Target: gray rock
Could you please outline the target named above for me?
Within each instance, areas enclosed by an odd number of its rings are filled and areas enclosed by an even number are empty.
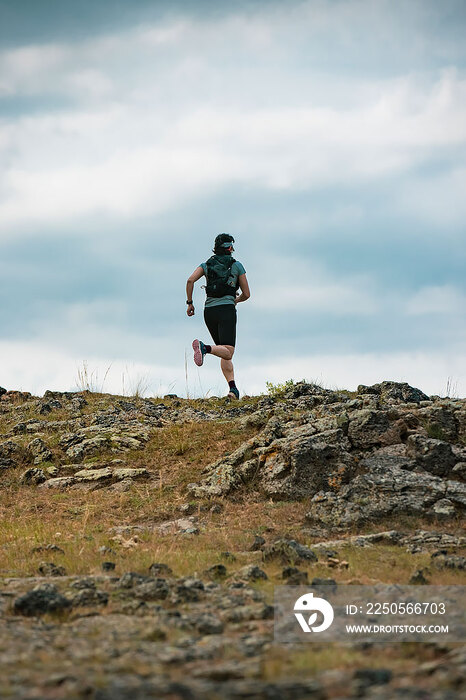
[[[458,462],[453,468],[451,476],[454,477],[462,479],[464,481],[466,481],[466,462]]]
[[[429,437],[449,442],[455,442],[458,436],[458,422],[455,416],[455,412],[453,408],[443,405],[440,406],[433,405],[419,409],[419,415],[423,422],[428,433]]]
[[[227,574],[227,568],[222,564],[215,564],[205,570],[204,574],[209,578],[216,580],[224,578]]]
[[[149,567],[149,575],[157,577],[161,576],[163,577],[168,576],[172,576],[173,574],[171,567],[164,563],[154,562]]]
[[[192,623],[198,632],[205,635],[220,634],[224,631],[224,626],[222,622],[218,617],[213,614],[209,613],[202,613],[196,616],[192,621]]]
[[[241,579],[253,581],[262,580],[267,580],[268,578],[267,574],[261,569],[255,565],[251,564],[243,567],[236,572],[236,577]]]
[[[96,590],[95,588],[83,588],[73,595],[71,600],[73,607],[96,606],[103,606],[107,605],[109,597],[106,592]]]
[[[255,534],[253,544],[249,547],[249,551],[259,551],[265,543],[265,539],[261,536]]]
[[[34,616],[47,613],[63,611],[71,606],[71,601],[61,594],[53,584],[41,584],[18,598],[14,601],[13,608],[16,613],[26,616]]]
[[[454,504],[450,499],[445,498],[443,499],[439,499],[433,506],[433,510],[438,519],[450,519],[455,517],[457,511]]]
[[[408,455],[406,445],[402,444],[398,444],[376,449],[361,460],[360,465],[363,469],[370,469],[376,466],[389,471],[393,468],[398,468],[411,471],[416,467],[416,463],[415,459]]]
[[[43,470],[39,468],[28,468],[21,476],[20,483],[28,485],[36,485],[40,484],[46,480],[45,474]]]
[[[407,449],[408,455],[415,459],[418,465],[427,471],[438,476],[444,476],[449,474],[458,460],[454,454],[449,443],[436,439],[426,437],[420,434],[409,435],[407,443]]]
[[[53,454],[45,443],[41,438],[35,438],[28,444],[27,448],[34,458],[34,464],[39,464],[43,462],[53,460]]]
[[[282,579],[286,581],[287,585],[293,585],[297,586],[302,585],[308,585],[308,573],[297,568],[292,566],[289,566],[284,568],[281,575]]]
[[[376,411],[368,409],[363,409],[353,413],[348,426],[348,436],[353,446],[366,449],[372,446],[379,446],[383,444],[388,444],[401,441],[400,437],[394,439],[387,443],[386,440],[390,427],[390,421],[387,411]]]
[[[77,472],[74,474],[75,479],[84,482],[104,481],[108,480],[112,478],[112,470],[107,467],[102,469],[84,469]]]
[[[162,600],[167,598],[170,589],[164,578],[156,578],[138,584],[133,588],[132,593],[136,598],[146,601],[155,600]]]
[[[38,567],[38,572],[44,576],[66,576],[66,570],[63,566],[57,565],[52,562],[42,562]]]
[[[264,561],[268,561],[277,559],[283,563],[294,563],[303,561],[310,562],[317,562],[318,558],[315,552],[311,549],[293,540],[283,538],[275,541],[263,549],[263,557]]]
[[[338,493],[328,492],[321,492],[312,498],[310,510],[306,516],[311,522],[326,523],[329,527],[338,528],[373,521],[378,521],[391,516],[420,516],[435,517],[434,504],[447,497],[454,505],[456,515],[464,512],[466,505],[466,485],[460,482],[444,480],[427,473],[410,472],[394,467],[389,473],[382,467],[375,465],[365,473],[355,477],[349,485],[342,487]]]
[[[377,393],[386,401],[390,401],[406,403],[419,403],[430,398],[420,390],[411,386],[407,383],[403,383],[390,381],[384,381],[380,383],[372,385],[372,393]]]
[[[61,489],[69,487],[76,483],[76,479],[71,476],[64,476],[62,477],[56,477],[45,480],[44,479],[42,484],[41,482],[39,488],[50,489]],[[45,474],[43,478],[45,479]]]
[[[0,459],[4,464],[4,466],[12,467],[27,460],[28,456],[26,450],[17,443],[10,440],[8,440],[0,444]]]
[[[466,556],[448,554],[448,552],[444,550],[440,550],[440,551],[433,553],[431,559],[434,566],[439,569],[450,568],[448,569],[466,570]]]
[[[135,572],[127,572],[121,576],[116,585],[121,588],[126,589],[132,588],[137,585],[144,583],[151,579],[151,577],[144,575],[139,574]]]

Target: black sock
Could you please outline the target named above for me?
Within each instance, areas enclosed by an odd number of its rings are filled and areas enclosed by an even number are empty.
[[[211,346],[209,345],[204,345],[204,346],[206,353],[211,353]]]
[[[230,389],[236,388],[236,385],[234,380],[228,382],[229,384]]]

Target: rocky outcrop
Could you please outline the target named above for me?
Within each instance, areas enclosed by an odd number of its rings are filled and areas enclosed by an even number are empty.
[[[320,391],[313,385],[300,384],[288,389],[286,395],[291,405],[311,399],[312,410],[304,410],[297,417],[280,404],[261,432],[230,455],[207,467],[201,483],[188,485],[189,492],[196,497],[227,495],[240,488],[253,488],[268,497],[279,499],[294,499],[313,498],[308,518],[312,522],[342,527],[400,515],[424,516],[441,519],[452,519],[462,514],[466,507],[466,490],[463,467],[466,460],[465,449],[461,442],[452,443],[429,436],[428,431],[436,431],[432,426],[443,426],[444,436],[458,437],[465,402],[457,400],[435,404],[424,394],[406,384],[385,382],[370,387],[360,387],[357,398],[336,392]],[[365,396],[370,396],[370,408],[364,408]]]

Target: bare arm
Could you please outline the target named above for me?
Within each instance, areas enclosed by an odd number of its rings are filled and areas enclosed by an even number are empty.
[[[190,276],[187,281],[186,286],[186,301],[192,301],[193,290],[194,288],[194,283],[200,279],[204,274],[203,268],[199,265]],[[194,315],[194,306],[192,303],[187,306],[187,315],[190,316]]]
[[[250,291],[247,279],[245,272],[244,274],[240,275],[238,279],[241,292],[240,296],[237,296],[235,300],[235,304],[245,301],[250,298]]]

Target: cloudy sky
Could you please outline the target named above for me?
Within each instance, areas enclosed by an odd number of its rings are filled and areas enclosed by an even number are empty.
[[[194,318],[186,318],[185,281],[192,270],[209,256],[214,237],[224,230],[236,237],[235,256],[247,269],[252,293],[250,301],[238,307],[237,383],[243,392],[262,392],[266,381],[307,378],[328,386],[349,388],[386,379],[406,381],[430,393],[466,395],[466,245],[466,5],[464,0],[248,0],[225,3],[182,0],[0,0],[0,385],[41,394],[46,389],[76,389],[84,366],[96,387],[119,392],[147,388],[147,396],[171,391],[183,395],[223,394],[225,389],[216,358],[209,357],[200,371],[192,363],[191,342],[194,337],[208,338],[201,318],[204,292],[196,285]]]

